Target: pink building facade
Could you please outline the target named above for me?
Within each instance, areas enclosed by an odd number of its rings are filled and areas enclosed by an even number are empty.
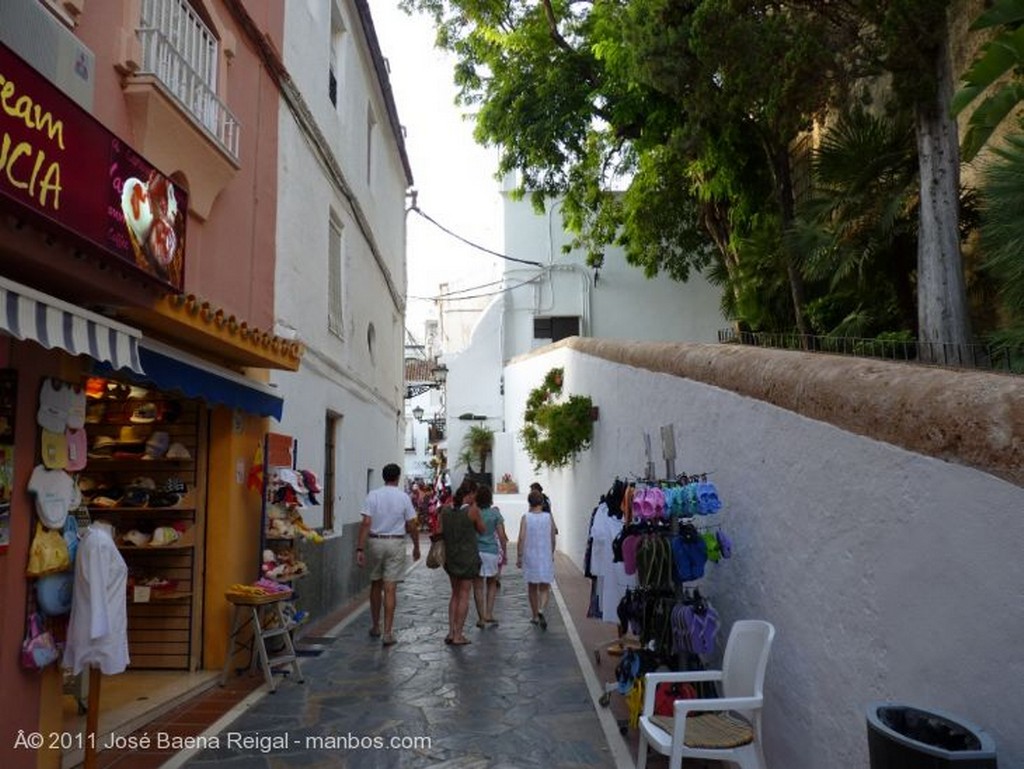
[[[124,676],[143,670],[198,672],[218,670],[223,662],[229,616],[223,589],[257,576],[261,495],[244,482],[271,417],[281,418],[283,402],[265,383],[270,369],[293,371],[299,367],[303,346],[273,333],[280,57],[284,4],[237,0],[10,0],[0,8],[0,561],[0,689],[8,706],[0,710],[0,767],[60,766],[60,749],[29,750],[16,742],[17,734],[65,729],[69,683],[55,664],[41,671],[26,671],[19,661],[27,614],[36,606],[36,580],[25,573],[38,518],[29,480],[37,468],[70,475],[81,488],[106,488],[115,498],[112,510],[98,510],[95,496],[85,496],[79,513],[110,521],[118,533],[168,524],[181,533],[181,545],[146,560],[124,546],[130,581],[159,573],[172,588],[163,601],[128,599],[128,642],[132,662]],[[84,427],[66,419],[66,441],[83,429],[89,459],[55,460],[49,435],[36,418],[46,384],[86,397],[89,413]],[[161,489],[173,489],[172,505],[124,504],[126,489],[141,478]],[[45,618],[53,634],[62,638],[67,616]],[[167,443],[181,447],[173,460],[167,456]]]

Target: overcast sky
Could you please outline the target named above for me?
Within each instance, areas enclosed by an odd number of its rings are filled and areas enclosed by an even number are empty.
[[[478,146],[472,138],[473,126],[454,104],[456,89],[452,82],[453,58],[433,47],[434,30],[429,18],[419,15],[409,16],[397,9],[396,0],[374,0],[371,11],[382,51],[390,66],[390,78],[401,123],[406,127],[406,145],[418,195],[418,207],[456,234],[497,252],[503,251],[499,186],[493,177],[497,156],[496,151]],[[408,272],[410,297],[436,296],[440,283],[457,281],[464,286],[490,281],[497,275],[496,259],[459,242],[416,214],[408,214]],[[422,342],[424,320],[429,316],[431,303],[409,298],[406,326]]]

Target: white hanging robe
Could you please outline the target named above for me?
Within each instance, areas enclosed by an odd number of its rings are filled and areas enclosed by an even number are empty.
[[[75,674],[90,666],[98,667],[104,675],[123,673],[129,662],[127,632],[127,566],[114,541],[110,525],[98,521],[89,526],[79,544],[76,557],[74,588],[63,665]]]

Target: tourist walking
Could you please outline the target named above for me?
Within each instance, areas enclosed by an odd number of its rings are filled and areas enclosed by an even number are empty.
[[[446,644],[459,646],[471,643],[463,633],[469,607],[469,598],[474,580],[480,572],[480,559],[477,543],[477,535],[485,530],[476,501],[477,483],[465,479],[454,495],[452,505],[444,508],[440,516],[440,528],[445,547],[445,569],[449,576],[452,592],[449,602],[449,632],[445,639]]]
[[[498,587],[498,578],[500,571],[500,561],[507,553],[507,536],[502,515],[499,509],[493,505],[493,494],[489,485],[480,485],[476,495],[476,503],[484,524],[484,531],[477,536],[477,543],[481,564],[480,571],[473,583],[474,600],[478,617],[477,627],[482,629],[489,625],[498,625],[497,621],[494,617],[494,609]]]
[[[393,625],[396,603],[396,587],[406,569],[405,535],[411,536],[413,543],[413,559],[418,560],[420,556],[419,535],[416,512],[408,494],[397,486],[402,472],[397,464],[392,463],[383,467],[382,474],[385,485],[371,491],[362,505],[362,520],[357,538],[356,561],[359,568],[368,567],[370,580],[371,637],[381,637],[384,647],[396,643]],[[383,633],[381,629],[381,611],[383,607]]]
[[[551,513],[543,510],[544,496],[541,491],[533,490],[528,495],[529,512],[521,518],[517,549],[517,566],[523,570],[524,581],[528,582],[528,598],[532,615],[531,622],[539,625],[543,629],[547,629],[547,623],[544,613],[550,594],[550,586],[554,579],[554,564],[553,559],[556,541],[557,530]]]
[[[538,482],[533,482],[530,486],[530,490],[531,492],[535,491],[541,494],[542,498],[542,511],[550,513],[552,511],[549,497],[544,493],[542,485]]]

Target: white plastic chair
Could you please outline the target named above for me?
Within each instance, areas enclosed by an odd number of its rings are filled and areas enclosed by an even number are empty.
[[[643,709],[639,722],[640,733],[637,769],[646,769],[648,746],[670,758],[669,769],[681,769],[683,757],[736,763],[743,769],[767,769],[762,749],[761,712],[763,704],[763,685],[769,652],[775,633],[774,627],[764,620],[740,620],[733,624],[727,641],[721,670],[646,673]],[[717,699],[681,699],[674,701],[674,716],[659,716],[654,713],[656,688],[662,682],[703,682],[720,681],[722,697]]]

